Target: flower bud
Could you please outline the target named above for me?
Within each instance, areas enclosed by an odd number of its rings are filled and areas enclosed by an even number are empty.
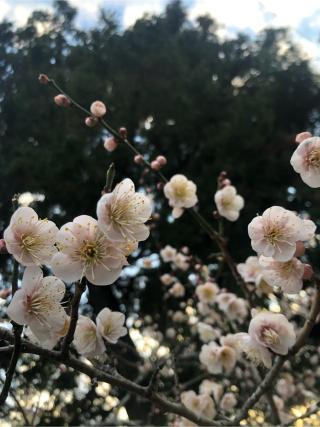
[[[302,241],[298,241],[297,243],[296,241],[296,250],[294,256],[296,257],[300,257],[304,255],[305,251],[305,247],[303,242]]]
[[[105,105],[103,102],[99,101],[96,101],[91,104],[90,109],[91,112],[95,117],[99,118],[103,117],[106,113],[107,110]]]
[[[313,276],[314,272],[312,266],[308,264],[304,264],[304,268],[303,279],[309,279]]]
[[[109,137],[111,138],[107,138],[104,143],[104,147],[107,151],[111,152],[115,150],[116,149],[118,145],[114,137]]]
[[[154,171],[159,171],[161,169],[161,165],[160,164],[157,160],[153,160],[151,163],[151,169],[156,170]]]
[[[119,133],[122,138],[125,139],[127,138],[127,129],[125,127],[121,127],[120,129],[119,127]]]
[[[163,190],[163,186],[164,186],[162,182],[158,182],[157,185],[157,190],[162,191]]]
[[[134,161],[135,163],[140,165],[144,164],[144,160],[142,155],[138,155],[134,156]]]
[[[86,117],[85,122],[86,126],[90,127],[90,128],[94,127],[98,123],[98,119],[96,117],[88,116],[90,117]]]
[[[161,167],[166,165],[167,164],[167,160],[165,156],[161,155],[157,156],[156,160],[161,166]]]
[[[6,246],[5,240],[4,239],[0,239],[0,254],[7,254],[8,252]]]
[[[304,141],[306,139],[312,137],[312,134],[309,132],[302,132],[298,134],[297,133],[295,140],[295,142],[299,144],[300,143]]]
[[[68,97],[63,94],[60,94],[54,97],[54,102],[55,102],[57,106],[62,107],[69,107],[71,104],[71,102]]]
[[[49,80],[48,76],[44,74],[40,74],[38,78],[38,81],[42,84],[46,84],[50,81]]]
[[[221,187],[225,187],[231,185],[231,181],[228,179],[224,179],[221,184]]]

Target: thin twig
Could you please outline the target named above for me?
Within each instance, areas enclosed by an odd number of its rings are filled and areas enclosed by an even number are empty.
[[[71,304],[71,310],[70,323],[68,331],[63,341],[61,349],[61,354],[62,358],[66,358],[68,355],[69,347],[73,340],[76,327],[78,319],[78,312],[80,300],[82,295],[86,288],[86,283],[84,279],[78,282],[77,281],[75,288],[75,292]]]

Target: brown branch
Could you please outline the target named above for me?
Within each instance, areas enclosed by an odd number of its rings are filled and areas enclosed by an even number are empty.
[[[319,288],[320,284],[319,279],[315,279],[316,287],[316,291],[312,305],[309,318],[305,322],[300,332],[295,344],[286,356],[277,356],[274,365],[261,383],[252,395],[246,401],[240,413],[233,422],[235,424],[239,423],[242,419],[246,418],[248,412],[270,388],[273,382],[278,375],[285,361],[296,354],[304,345],[314,325],[320,310],[320,290]]]
[[[129,392],[142,397],[154,403],[164,412],[172,413],[188,419],[200,426],[220,426],[221,422],[211,420],[205,417],[199,417],[194,413],[181,404],[173,402],[167,399],[160,393],[154,392],[150,395],[148,392],[148,386],[142,386],[135,383],[116,373],[110,373],[97,368],[92,367],[70,355],[67,359],[63,358],[61,352],[44,349],[23,339],[21,347],[21,352],[28,354],[36,354],[55,363],[63,363],[67,366],[77,371],[85,374],[97,381],[106,382],[112,386],[116,386]],[[13,334],[5,328],[0,328],[0,340],[6,340],[12,343],[15,340]]]
[[[84,279],[76,283],[75,292],[71,304],[71,311],[69,328],[67,333],[63,341],[61,349],[61,358],[68,358],[69,347],[73,340],[76,327],[78,319],[78,312],[80,300],[82,295],[86,288],[86,283]]]

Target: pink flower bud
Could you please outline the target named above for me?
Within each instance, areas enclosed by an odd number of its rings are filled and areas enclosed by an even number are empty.
[[[4,239],[0,239],[0,254],[7,254],[8,252],[6,246],[5,240]]]
[[[4,288],[1,292],[0,290],[0,297],[1,299],[5,299],[12,293],[11,289],[7,288],[5,290]]]
[[[167,164],[167,160],[165,156],[161,155],[157,156],[156,160],[161,166],[161,167],[166,165]]]
[[[40,74],[38,78],[38,81],[42,84],[46,84],[50,81],[49,80],[48,76],[44,74]]]
[[[125,127],[121,127],[120,129],[119,127],[119,133],[122,138],[125,139],[127,138],[127,129]]]
[[[153,160],[151,163],[151,168],[156,171],[159,171],[161,169],[161,165],[160,164],[157,160]]]
[[[302,241],[298,241],[297,243],[296,241],[296,251],[294,255],[296,257],[300,257],[304,255],[305,251],[305,247],[303,242]]]
[[[314,272],[312,266],[308,264],[304,264],[304,270],[303,279],[309,279],[313,276]]]
[[[309,132],[305,132],[307,131],[303,132],[302,132],[296,135],[295,142],[299,144],[300,143],[304,141],[306,139],[312,137],[312,134]]]
[[[118,145],[114,137],[109,137],[111,138],[107,138],[104,143],[104,147],[107,151],[111,152],[115,150],[116,149]]]
[[[85,122],[86,126],[90,127],[90,128],[94,127],[98,123],[98,119],[96,117],[88,116],[90,117],[86,117]]]
[[[157,185],[157,189],[160,191],[164,190],[163,189],[163,185],[164,186],[162,182],[158,182]]]
[[[228,179],[224,179],[221,184],[221,187],[225,187],[231,185],[231,181]]]
[[[95,117],[99,118],[103,117],[106,113],[107,110],[105,105],[103,102],[99,101],[96,101],[91,104],[90,109],[91,112]]]
[[[60,94],[54,97],[54,102],[55,102],[57,106],[62,107],[68,107],[72,104],[71,103],[68,97],[63,94]]]
[[[141,165],[144,164],[144,160],[142,155],[136,155],[134,158],[134,162],[137,164]]]

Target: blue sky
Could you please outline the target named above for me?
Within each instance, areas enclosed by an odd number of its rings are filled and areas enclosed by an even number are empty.
[[[244,31],[250,34],[254,34],[267,26],[277,27],[284,26],[291,28],[293,37],[307,56],[312,58],[315,64],[320,68],[320,0],[306,0],[302,1],[292,0],[185,0],[184,4],[188,7],[189,17],[193,19],[202,14],[208,13],[222,25],[219,31],[220,37],[230,37],[239,31]],[[78,26],[87,28],[94,26],[101,7],[114,11],[124,27],[130,26],[145,13],[161,12],[167,2],[166,0],[70,0],[71,4],[79,9],[77,21]],[[14,20],[18,25],[24,23],[32,10],[39,9],[51,10],[52,0],[0,0],[0,19],[7,17]]]

